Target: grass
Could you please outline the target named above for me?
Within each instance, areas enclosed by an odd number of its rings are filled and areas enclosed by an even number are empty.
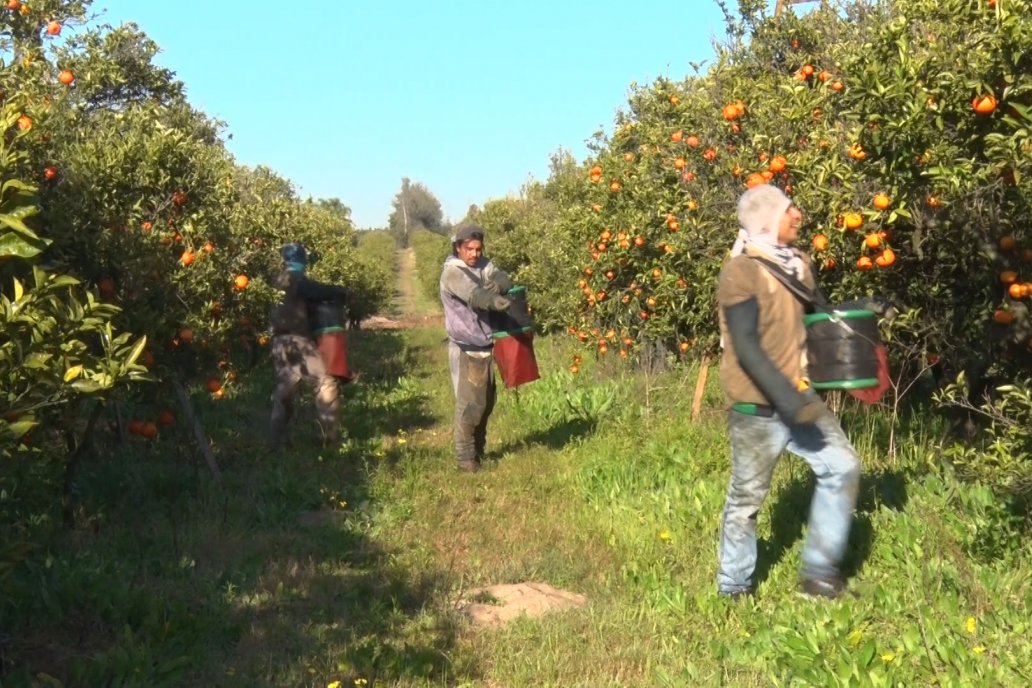
[[[892,459],[883,453],[884,419],[861,410],[844,413],[844,423],[864,455],[865,475],[847,566],[860,597],[830,604],[796,595],[799,551],[813,482],[801,461],[784,459],[760,517],[761,553],[758,598],[734,604],[715,597],[716,536],[728,471],[728,449],[719,390],[712,375],[701,420],[687,419],[697,370],[676,363],[648,380],[609,361],[585,360],[581,375],[566,372],[570,352],[563,340],[540,338],[536,347],[544,378],[517,391],[503,390],[489,430],[487,469],[475,475],[457,473],[451,451],[451,394],[440,316],[409,331],[353,331],[350,361],[364,374],[361,384],[343,388],[345,443],[326,451],[317,444],[313,409],[303,403],[292,448],[277,456],[263,444],[272,371],[259,366],[222,401],[196,396],[223,470],[224,485],[216,485],[182,436],[167,436],[150,448],[137,443],[83,467],[78,528],[70,532],[51,527],[51,510],[33,511],[40,550],[7,582],[0,608],[0,674],[3,686],[82,685],[354,686],[381,686],[1028,685],[1032,646],[1028,640],[1032,561],[1023,521],[985,488],[957,482],[937,459],[934,428],[916,418],[900,429],[902,450]],[[497,630],[474,629],[452,610],[462,591],[478,585],[539,580],[587,595],[589,605],[537,620],[523,619]],[[402,283],[399,316],[413,316],[431,302]],[[10,500],[23,493],[8,479]]]

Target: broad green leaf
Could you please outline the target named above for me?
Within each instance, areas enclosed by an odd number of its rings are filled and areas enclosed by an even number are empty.
[[[83,370],[83,365],[76,365],[67,369],[62,380],[67,383],[73,380],[81,375]]]

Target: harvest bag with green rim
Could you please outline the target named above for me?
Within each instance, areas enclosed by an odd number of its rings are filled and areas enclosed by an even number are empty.
[[[346,339],[344,309],[340,304],[330,301],[325,302],[309,302],[308,309],[310,326],[327,373],[345,382],[351,381],[353,377],[348,367],[346,352]]]
[[[522,286],[514,286],[505,295],[510,301],[510,306],[506,312],[493,313],[492,323],[493,355],[503,381],[507,388],[514,388],[540,378],[533,347],[533,331],[532,320],[526,298],[526,288]]]
[[[810,289],[799,280],[765,259],[752,256],[812,311],[803,317],[807,335],[807,370],[812,387],[819,390],[839,389],[849,391],[883,387],[887,378],[887,356],[878,329],[876,312],[861,308],[838,308],[830,306],[818,291]],[[883,388],[877,397],[885,392]]]

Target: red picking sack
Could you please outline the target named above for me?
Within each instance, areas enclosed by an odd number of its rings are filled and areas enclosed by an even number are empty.
[[[495,335],[493,355],[503,381],[506,387],[513,388],[540,378],[539,371],[533,349],[533,333],[529,331],[518,333],[499,333]]]
[[[848,390],[850,395],[864,403],[869,404],[876,404],[891,387],[891,382],[889,376],[889,366],[887,349],[885,345],[879,345],[875,347],[875,357],[878,363],[877,376],[878,384],[873,387],[852,390]]]

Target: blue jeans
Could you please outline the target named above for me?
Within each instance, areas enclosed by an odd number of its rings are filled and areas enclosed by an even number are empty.
[[[802,551],[802,577],[812,579],[838,576],[840,564],[845,553],[859,486],[860,466],[857,454],[834,416],[828,413],[813,425],[788,425],[776,415],[772,417],[751,416],[733,410],[728,413],[732,456],[732,472],[723,515],[718,555],[719,563],[717,582],[719,591],[729,593],[750,590],[757,559],[756,523],[759,510],[769,490],[774,469],[781,452],[785,449],[807,461],[816,476],[816,489],[811,503],[807,536]]]

